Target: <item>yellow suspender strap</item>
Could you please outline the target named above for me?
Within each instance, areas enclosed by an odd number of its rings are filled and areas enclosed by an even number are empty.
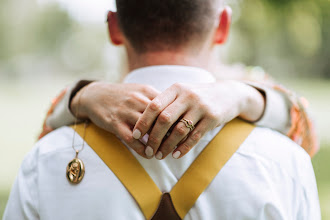
[[[175,208],[178,214],[182,219],[188,212],[201,194],[207,187],[218,173],[240,146],[252,131],[254,126],[238,119],[236,119],[225,125],[225,126],[200,154],[173,188],[170,194]]]
[[[170,192],[174,206],[179,216],[183,219],[201,194],[211,182],[217,174],[244,141],[254,128],[254,126],[240,120],[236,119],[226,125],[201,153]],[[113,135],[106,132],[92,124],[87,127],[85,138],[87,143],[98,155],[113,172],[131,194],[140,207],[146,219],[150,219],[157,210],[162,194],[156,185],[145,170],[127,148]],[[84,125],[78,125],[76,129],[77,133],[81,136],[83,135]]]
[[[162,193],[145,170],[131,153],[117,137],[99,128],[93,124],[89,124],[85,133],[85,141],[96,153],[118,178],[134,198],[147,219],[151,218],[157,209],[161,199]],[[84,125],[81,124],[76,126],[76,131],[82,138],[84,131]]]

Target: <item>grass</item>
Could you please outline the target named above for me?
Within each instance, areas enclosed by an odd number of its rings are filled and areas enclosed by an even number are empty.
[[[5,206],[7,202],[9,195],[9,191],[0,191],[0,218],[1,220],[4,212]]]
[[[322,218],[324,220],[330,220],[330,170],[329,172],[330,164],[330,144],[323,144],[320,151],[319,152],[313,159],[313,164],[317,182],[318,186],[319,197],[321,206]]]

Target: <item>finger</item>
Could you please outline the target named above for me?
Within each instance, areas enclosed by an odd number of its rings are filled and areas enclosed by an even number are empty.
[[[143,87],[141,87],[141,92],[147,97],[151,100],[152,100],[160,94],[161,94],[161,92],[153,87],[149,85],[143,85]]]
[[[121,125],[118,129],[119,137],[125,144],[131,148],[141,156],[148,159],[148,158],[145,154],[145,145],[143,145],[140,141],[133,138],[131,130],[128,125]]]
[[[161,159],[164,158],[173,151],[178,144],[191,132],[191,128],[187,127],[186,123],[179,121],[176,125],[168,138],[163,142],[159,148],[157,153],[156,156],[157,159]],[[198,123],[202,116],[201,112],[200,112],[196,110],[194,111],[190,111],[186,113],[183,117],[185,119],[193,121],[193,125]]]
[[[139,112],[131,112],[125,115],[125,119],[126,121],[124,122],[128,123],[131,130],[133,129],[136,123],[141,116],[143,114]]]
[[[172,154],[173,158],[177,159],[182,157],[190,151],[202,138],[207,132],[216,127],[216,123],[214,120],[208,119],[204,119],[200,121],[196,127],[188,136],[188,138],[175,149]]]
[[[135,139],[138,139],[145,135],[151,127],[154,122],[160,113],[177,98],[177,93],[175,89],[170,89],[173,87],[171,87],[152,100],[147,107],[140,118],[137,122],[133,130],[133,135]]]
[[[157,119],[155,124],[152,129],[150,133],[147,145],[148,146],[152,148],[152,155],[151,155],[151,151],[149,147],[148,154],[148,155],[152,156],[158,149],[163,140],[167,133],[170,129],[187,110],[187,106],[182,104],[180,101],[176,101],[170,105],[162,112],[160,114]],[[185,130],[187,129],[183,129],[181,130]]]
[[[130,110],[135,110],[139,112],[143,113],[149,104],[150,104],[151,100],[143,94],[139,93],[135,93],[127,99],[127,105],[125,107],[125,111],[128,106],[129,111]]]

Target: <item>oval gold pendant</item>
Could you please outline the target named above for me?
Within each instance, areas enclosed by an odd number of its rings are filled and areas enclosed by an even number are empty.
[[[76,184],[80,183],[84,176],[85,170],[84,164],[83,163],[80,159],[76,158],[75,158],[71,161],[70,161],[66,169],[66,174],[67,178],[70,183]]]

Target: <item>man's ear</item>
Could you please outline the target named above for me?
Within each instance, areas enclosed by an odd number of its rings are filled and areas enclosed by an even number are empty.
[[[117,13],[115,12],[109,11],[107,17],[108,28],[109,34],[111,40],[114,45],[122,45],[123,43],[123,36],[121,31],[119,27],[117,16]]]
[[[219,16],[219,20],[215,35],[214,42],[216,44],[224,44],[227,40],[229,34],[231,23],[231,19],[232,11],[230,7],[228,6],[226,6]]]

